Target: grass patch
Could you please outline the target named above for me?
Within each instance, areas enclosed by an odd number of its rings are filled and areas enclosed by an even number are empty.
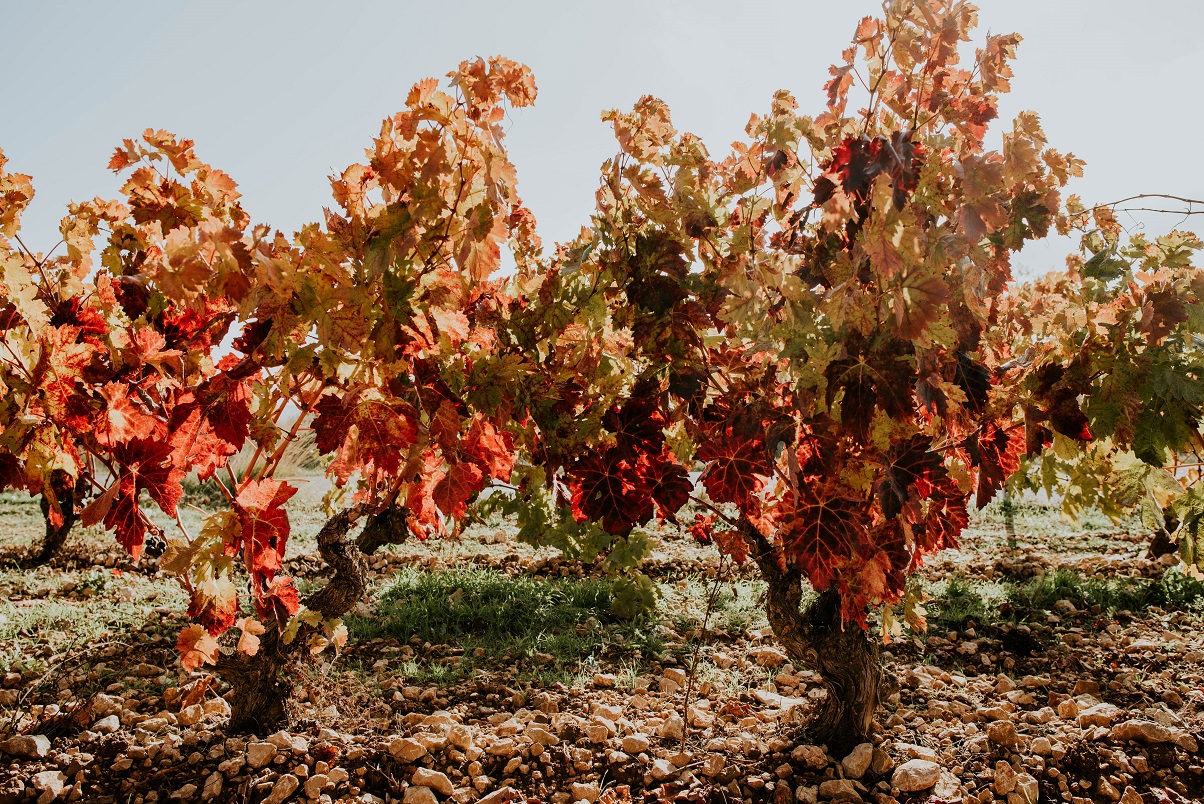
[[[1060,569],[1023,582],[994,582],[974,581],[956,576],[927,590],[931,597],[926,604],[931,631],[953,630],[962,631],[971,626],[1002,622],[1020,622],[1044,619],[1059,600],[1069,600],[1078,610],[1090,610],[1097,605],[1101,613],[1114,614],[1121,611],[1140,612],[1153,606],[1166,610],[1188,611],[1204,607],[1204,583],[1175,572],[1169,572],[1156,581],[1127,578],[1107,579],[1093,578],[1065,569]]]
[[[613,580],[597,579],[512,577],[493,570],[472,568],[431,572],[406,568],[380,598],[374,617],[349,617],[347,624],[352,639],[392,638],[402,642],[450,646],[461,656],[455,663],[420,657],[402,667],[403,675],[416,681],[451,683],[475,668],[499,664],[518,665],[528,676],[544,682],[567,681],[582,664],[592,666],[601,658],[639,662],[657,656],[662,648],[651,616],[624,621],[611,614]],[[533,661],[537,654],[545,654],[544,661]]]
[[[1176,572],[1169,572],[1157,581],[1130,579],[1105,579],[1091,578],[1063,569],[1037,577],[1025,583],[1017,585],[1009,591],[1009,601],[1020,610],[1049,611],[1057,601],[1065,599],[1081,609],[1099,606],[1101,610],[1111,613],[1127,610],[1135,613],[1153,606],[1173,610],[1188,610],[1198,607],[1204,598],[1204,582],[1198,581]]]

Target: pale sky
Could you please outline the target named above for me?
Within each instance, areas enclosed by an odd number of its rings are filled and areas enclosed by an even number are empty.
[[[331,205],[328,177],[362,156],[383,117],[401,109],[410,84],[429,75],[442,76],[464,58],[502,53],[534,69],[540,94],[535,107],[511,113],[507,142],[520,174],[520,193],[537,216],[546,243],[573,236],[592,210],[599,165],[616,151],[610,127],[598,120],[602,109],[628,107],[644,93],[667,100],[677,128],[699,134],[716,158],[741,134],[750,113],[766,111],[774,89],[793,91],[804,114],[822,111],[822,85],[861,16],[879,11],[878,2],[655,0],[441,2],[185,1],[9,2],[0,25],[6,50],[0,140],[11,170],[33,174],[37,196],[25,220],[25,244],[42,251],[58,241],[57,226],[68,201],[115,195],[120,183],[104,168],[115,145],[151,126],[195,139],[199,155],[237,180],[252,219],[290,232]],[[1204,121],[1199,84],[1204,60],[1204,2],[1191,0],[981,0],[979,35],[1016,31],[1023,36],[1012,93],[1000,107],[1004,121],[1023,108],[1039,112],[1052,145],[1086,159],[1088,174],[1070,188],[1095,204],[1146,191],[1204,198],[1204,161],[1197,154]],[[1014,264],[1027,276],[1059,267],[1065,243],[1018,254]],[[1186,221],[1166,215],[1141,218],[1155,232],[1179,225],[1204,231],[1204,215]]]

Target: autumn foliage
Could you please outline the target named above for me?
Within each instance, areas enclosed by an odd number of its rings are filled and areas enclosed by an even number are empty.
[[[83,524],[102,523],[136,557],[155,533],[146,505],[175,517],[185,474],[215,479],[227,502],[196,533],[170,532],[161,565],[189,590],[191,625],[180,638],[185,667],[218,660],[220,644],[253,655],[266,628],[318,650],[343,638],[338,619],[309,607],[283,572],[293,485],[274,476],[288,442],[311,427],[335,485],[330,507],[388,520],[418,539],[457,530],[487,487],[504,489],[487,506],[515,515],[525,538],[578,551],[615,551],[656,520],[675,523],[740,562],[752,556],[798,582],[838,593],[842,619],[865,625],[871,607],[900,603],[913,626],[923,622],[906,580],[928,555],[957,544],[972,504],[985,505],[1008,483],[1067,490],[1067,505],[1178,514],[1188,561],[1204,556],[1199,491],[1173,468],[1200,440],[1199,340],[1204,280],[1189,259],[1200,242],[1184,233],[1126,243],[1111,211],[1062,194],[1083,163],[1049,145],[1033,112],[991,132],[1020,36],[991,36],[970,47],[977,12],[963,1],[891,2],[883,19],[863,19],[810,117],[785,90],[747,124],[746,137],[717,159],[695,136],[675,130],[665,103],[645,96],[629,112],[606,112],[619,152],[603,166],[595,211],[577,239],[544,253],[503,145],[504,108],[532,104],[536,86],[528,69],[502,58],[463,62],[446,83],[420,81],[356,163],[331,180],[335,207],[291,237],[252,222],[230,177],[200,161],[191,142],[154,130],[119,147],[109,166],[126,178],[121,200],[73,204],[62,224],[64,252],[41,257],[18,240],[20,215],[34,192],[27,176],[1,172],[0,483],[46,497],[53,518],[81,478],[93,499],[78,502]],[[1009,266],[1016,251],[1053,231],[1081,233],[1085,250],[1044,280],[1017,286]],[[247,442],[256,454],[243,478],[222,470]]]

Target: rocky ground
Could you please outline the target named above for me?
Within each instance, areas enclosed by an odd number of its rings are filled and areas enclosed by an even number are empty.
[[[1143,534],[1098,523],[1068,528],[1045,510],[1033,509],[1018,521],[1021,543],[1011,550],[997,517],[978,521],[963,551],[938,555],[923,578],[932,595],[929,633],[893,640],[885,649],[887,680],[873,740],[840,757],[801,739],[801,725],[823,692],[818,676],[789,662],[762,621],[702,610],[715,577],[733,600],[757,601],[753,574],[721,565],[714,554],[672,534],[663,534],[646,568],[662,586],[661,611],[645,624],[660,638],[655,647],[610,646],[580,657],[528,653],[492,663],[459,644],[393,636],[354,639],[340,658],[327,657],[299,680],[290,730],[253,738],[223,732],[228,706],[210,676],[183,673],[172,649],[183,600],[150,561],[135,566],[88,535],[46,570],[0,574],[0,664],[6,671],[0,680],[0,802],[67,801],[426,802],[820,801],[913,802],[1184,802],[1204,797],[1201,710],[1204,705],[1204,639],[1193,594],[1127,610],[1124,597],[1091,597],[1089,585],[1124,575],[1149,585],[1174,561],[1146,559]],[[360,615],[371,621],[390,579],[407,565],[438,570],[470,566],[505,575],[576,576],[589,568],[509,542],[502,530],[452,544],[403,546],[376,561],[379,584]],[[1046,606],[1003,585],[1056,574],[1070,590]],[[320,564],[302,556],[292,570],[319,583]]]

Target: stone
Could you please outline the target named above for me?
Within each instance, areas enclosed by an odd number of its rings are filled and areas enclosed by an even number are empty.
[[[1037,804],[1039,797],[1039,787],[1038,780],[1028,773],[1017,774],[1015,790],[1008,797],[1009,804]]]
[[[295,754],[302,755],[308,752],[309,746],[308,740],[299,735],[292,735],[286,731],[281,730],[265,739],[266,741],[274,745],[281,751],[290,751]]]
[[[726,759],[722,754],[716,753],[711,753],[704,759],[702,770],[704,774],[710,777],[716,776],[722,772],[726,765]]]
[[[683,738],[685,726],[684,722],[680,715],[672,712],[657,729],[657,735],[663,738],[679,740]]]
[[[992,742],[1005,747],[1014,747],[1018,745],[1020,741],[1018,733],[1014,724],[1009,721],[998,721],[988,724],[987,729],[986,728],[988,739]]]
[[[201,720],[205,715],[204,708],[199,704],[195,704],[182,708],[177,717],[177,722],[180,726],[187,727],[193,726]]]
[[[1048,738],[1042,737],[1038,737],[1033,740],[1031,747],[1032,753],[1038,756],[1047,757],[1052,756],[1053,750],[1052,745]]]
[[[841,762],[846,778],[860,779],[869,768],[873,757],[873,745],[869,743],[861,743],[854,748]]]
[[[514,756],[518,751],[518,747],[516,741],[511,738],[504,738],[495,741],[487,747],[487,751],[490,755],[508,758]]]
[[[1141,794],[1132,786],[1127,786],[1120,798],[1120,804],[1144,804],[1144,800]]]
[[[1073,719],[1078,716],[1079,710],[1077,703],[1072,699],[1068,699],[1059,703],[1057,707],[1057,712],[1060,717],[1066,719]]]
[[[408,737],[396,737],[388,744],[388,751],[391,756],[403,763],[413,763],[427,753],[426,747],[416,740]]]
[[[306,798],[317,799],[328,784],[328,777],[324,774],[316,774],[311,776],[305,781],[304,788]]]
[[[98,733],[105,734],[113,733],[117,731],[121,728],[120,718],[115,713],[101,718],[92,725],[91,730]]]
[[[872,757],[870,769],[873,774],[880,776],[890,772],[894,769],[895,763],[893,759],[886,751],[881,748],[875,748],[872,753]]]
[[[66,777],[63,772],[56,770],[48,770],[34,774],[30,779],[33,789],[43,794],[38,801],[52,801],[60,795],[66,782]]]
[[[197,784],[188,783],[175,790],[169,795],[169,799],[180,800],[190,800],[195,794],[197,790]]]
[[[585,801],[591,804],[597,800],[600,794],[599,787],[597,782],[584,783],[578,782],[573,782],[571,788],[572,799],[575,801]]]
[[[628,754],[635,755],[648,750],[650,746],[650,738],[646,735],[637,733],[624,736],[621,743],[621,747],[624,752]]]
[[[1110,783],[1106,777],[1102,776],[1097,780],[1096,789],[1098,794],[1111,801],[1118,801],[1121,797],[1121,793]]]
[[[1080,728],[1084,728],[1096,726],[1103,727],[1109,727],[1112,721],[1120,712],[1119,708],[1111,704],[1099,703],[1080,712],[1077,718],[1077,722]]]
[[[996,763],[994,774],[993,788],[998,796],[1005,796],[1012,792],[1016,786],[1016,774],[1010,763],[1001,760]]]
[[[818,785],[800,785],[795,790],[795,801],[801,804],[817,804],[818,800]]]
[[[1133,719],[1119,724],[1111,729],[1110,734],[1114,740],[1123,741],[1133,740],[1147,744],[1174,743],[1190,753],[1195,753],[1198,747],[1195,738],[1185,731],[1168,727],[1152,721]]]
[[[251,767],[257,769],[262,768],[269,764],[274,758],[278,752],[277,747],[270,743],[264,742],[256,742],[248,745],[246,749],[247,764]]]
[[[599,673],[594,675],[593,679],[593,683],[595,687],[606,689],[616,687],[617,679],[614,674],[603,674]]]
[[[416,769],[411,781],[414,786],[423,786],[432,789],[445,796],[450,796],[454,791],[454,786],[448,777],[440,772],[421,767]]]
[[[423,786],[409,786],[405,791],[403,798],[403,804],[438,804],[438,799],[435,794],[430,788]]]
[[[899,743],[896,747],[904,753],[909,758],[918,759],[922,759],[934,762],[938,762],[938,756],[935,750],[927,746],[907,743]]]
[[[0,743],[0,750],[7,754],[27,759],[39,759],[47,756],[51,745],[49,739],[43,735],[16,735]]]
[[[518,790],[508,786],[495,790],[477,801],[476,804],[504,804],[521,799],[522,797]]]
[[[214,698],[204,702],[203,707],[206,715],[211,715],[220,718],[227,718],[231,715],[231,710],[229,702],[222,698]]]
[[[933,800],[938,800],[947,801],[961,798],[964,789],[959,779],[951,773],[947,771],[942,771],[932,790],[931,796]]]
[[[775,648],[763,647],[749,651],[749,655],[758,665],[772,669],[779,667],[788,660],[786,654]]]
[[[595,704],[590,714],[599,716],[613,722],[619,720],[622,716],[622,707],[600,704]]]
[[[222,792],[224,784],[224,777],[222,773],[214,771],[205,780],[201,795],[203,801],[209,801],[217,798]]]
[[[447,737],[448,743],[459,750],[466,752],[473,748],[474,743],[471,730],[465,726],[458,724],[453,726],[448,730]]]
[[[819,788],[819,796],[826,798],[835,798],[839,796],[857,796],[855,784],[852,780],[844,779],[829,779],[820,783]]]
[[[940,778],[941,770],[939,765],[932,761],[920,759],[911,759],[896,768],[892,776],[891,785],[904,792],[916,792],[927,789],[935,785]]]
[[[280,776],[273,786],[268,796],[263,800],[262,804],[281,804],[294,794],[300,785],[298,777],[292,774],[285,774]]]
[[[827,767],[828,763],[828,759],[823,750],[816,746],[812,745],[801,745],[794,748],[791,753],[791,758],[796,762],[805,763],[808,767],[818,770]]]
[[[658,759],[653,762],[651,770],[652,777],[659,781],[667,779],[676,774],[677,770],[675,766],[667,759]]]
[[[557,736],[541,726],[534,724],[529,724],[523,733],[530,738],[535,743],[548,747],[556,746],[560,742]]]

